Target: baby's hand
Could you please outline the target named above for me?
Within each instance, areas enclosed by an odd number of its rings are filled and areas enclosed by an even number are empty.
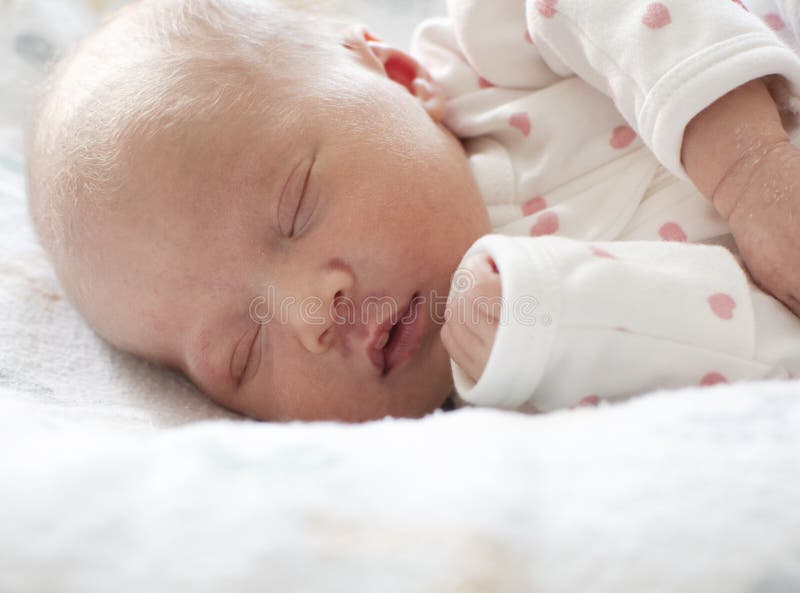
[[[732,172],[719,189],[723,192],[722,199],[729,199],[730,211],[721,213],[726,217],[744,262],[755,283],[780,300],[800,317],[800,150],[787,141],[773,145],[762,157],[744,160],[737,171]]]
[[[719,213],[727,220],[745,264],[754,282],[780,300],[800,317],[800,181],[800,151],[790,143],[778,106],[769,89],[779,96],[789,91],[779,84],[783,77],[770,77],[751,81],[733,90],[706,108],[689,123],[684,133],[681,157],[687,173],[701,193],[710,199]]]
[[[479,254],[465,260],[455,273],[445,313],[445,322],[441,331],[441,339],[450,356],[476,383],[485,369],[494,341],[501,314],[502,296],[500,277],[493,261],[487,254]]]

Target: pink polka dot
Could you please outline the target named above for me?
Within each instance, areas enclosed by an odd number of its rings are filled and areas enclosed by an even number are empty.
[[[623,149],[630,145],[635,140],[637,136],[634,130],[626,125],[619,126],[614,129],[609,143],[614,149]]]
[[[700,383],[701,386],[708,386],[720,383],[729,383],[725,376],[717,372],[709,372],[701,378]]]
[[[578,406],[597,406],[600,400],[599,395],[593,394],[583,398],[579,401]]]
[[[708,303],[715,315],[722,319],[727,320],[732,319],[734,310],[736,306],[736,302],[730,295],[723,293],[716,293],[708,297]]]
[[[662,239],[666,241],[670,241],[687,242],[687,236],[681,226],[674,222],[668,222],[659,227],[659,234]]]
[[[536,7],[539,13],[543,16],[547,18],[551,18],[555,15],[557,11],[555,7],[558,1],[559,0],[537,0]]]
[[[480,88],[492,88],[494,85],[483,77],[481,77],[483,76],[479,77],[479,84]]]
[[[594,255],[605,258],[616,259],[616,257],[604,249],[591,245],[590,249]]]
[[[529,216],[547,208],[547,204],[545,199],[541,196],[537,196],[526,201],[522,206],[522,211],[525,216]]]
[[[749,9],[745,6],[741,0],[732,0],[734,3],[738,5],[746,11],[749,12]]]
[[[526,30],[524,36],[525,42],[532,45],[533,44],[533,40],[528,30]]]
[[[509,124],[520,131],[527,138],[530,134],[532,128],[529,115],[525,112],[521,112],[510,115]]]
[[[661,28],[671,23],[671,17],[668,8],[663,3],[655,2],[648,5],[644,15],[642,18],[642,23],[646,26],[653,29]]]
[[[774,31],[778,31],[782,30],[786,26],[780,15],[773,13],[768,13],[763,17],[766,24]]]
[[[553,234],[559,230],[559,220],[557,214],[553,212],[544,212],[539,217],[537,221],[530,230],[530,235],[535,236],[548,235]]]

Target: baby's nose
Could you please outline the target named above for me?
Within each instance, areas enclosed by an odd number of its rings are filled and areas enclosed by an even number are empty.
[[[297,336],[304,348],[314,354],[322,354],[331,348],[337,338],[338,316],[337,311],[341,311],[341,304],[348,299],[353,285],[352,274],[345,270],[334,269],[326,271],[318,278],[311,282],[311,289],[306,292],[307,296],[298,303],[298,311],[294,323]]]

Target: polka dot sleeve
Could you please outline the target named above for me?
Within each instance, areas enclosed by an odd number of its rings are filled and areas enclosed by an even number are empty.
[[[787,314],[782,305],[753,286],[735,257],[725,247],[690,243],[645,241],[585,242],[557,236],[521,237],[489,235],[477,241],[467,254],[487,252],[498,265],[503,291],[503,309],[496,339],[485,370],[478,383],[471,382],[453,362],[457,392],[467,403],[506,408],[528,406],[543,412],[580,405],[593,405],[603,400],[620,400],[661,388],[677,388],[748,379],[787,378],[786,360],[769,359],[777,350],[761,351],[756,335],[764,328],[781,326],[785,342],[782,352],[800,353],[800,320]],[[757,316],[752,294],[759,293],[760,312]],[[800,354],[795,354],[793,364],[798,364]]]
[[[690,181],[680,161],[683,132],[689,121],[706,107],[730,91],[754,79],[775,75],[796,95],[800,95],[800,59],[795,51],[782,41],[777,30],[790,31],[785,19],[797,18],[797,8],[783,12],[752,11],[741,0],[665,0],[661,3],[644,0],[526,0],[526,22],[529,35],[550,67],[561,75],[571,71],[613,99],[618,110],[664,166],[677,177]]]

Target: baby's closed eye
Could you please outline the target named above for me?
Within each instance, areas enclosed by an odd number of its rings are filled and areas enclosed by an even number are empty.
[[[231,360],[230,370],[232,378],[237,385],[241,385],[247,370],[249,369],[256,343],[257,338],[260,334],[259,329],[261,325],[255,325],[255,327],[249,329],[236,345]]]
[[[317,200],[315,195],[313,199],[309,195],[309,182],[314,162],[303,161],[294,170],[287,181],[285,188],[279,200],[277,218],[280,231],[284,236],[291,238],[303,230],[308,223],[315,208]]]

